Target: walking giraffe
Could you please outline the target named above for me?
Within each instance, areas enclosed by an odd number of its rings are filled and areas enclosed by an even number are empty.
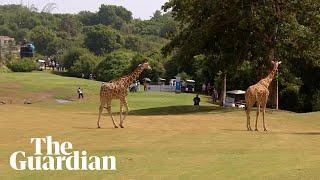
[[[128,92],[127,90],[130,85],[131,84],[137,79],[144,69],[151,69],[147,60],[145,60],[144,63],[140,64],[139,65],[132,73],[126,76],[120,78],[116,80],[111,81],[102,85],[100,91],[100,100],[99,115],[97,123],[99,129],[100,127],[100,120],[102,112],[106,104],[106,108],[111,117],[113,124],[115,128],[119,128],[118,127],[115,123],[111,110],[111,103],[112,99],[119,99],[120,101],[120,122],[119,126],[124,129],[123,122],[127,115],[129,110],[126,98],[127,94],[128,96]],[[126,109],[124,116],[123,113],[123,107],[127,108]]]
[[[273,68],[269,75],[265,78],[261,80],[256,84],[249,87],[246,92],[245,95],[246,105],[247,125],[247,129],[248,131],[252,131],[250,123],[250,112],[252,107],[256,102],[257,104],[257,111],[255,127],[255,131],[258,131],[257,124],[258,119],[260,111],[260,109],[261,105],[263,109],[262,114],[263,112],[263,123],[264,131],[267,131],[265,124],[265,118],[264,120],[266,106],[269,94],[269,92],[268,88],[278,70],[278,67],[281,62],[282,61],[278,62],[271,61]]]

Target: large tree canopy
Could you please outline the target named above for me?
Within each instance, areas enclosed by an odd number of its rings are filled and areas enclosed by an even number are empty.
[[[172,38],[172,41],[163,48],[164,55],[173,52],[180,65],[187,64],[182,70],[188,72],[197,71],[191,67],[191,60],[195,61],[195,56],[203,54],[211,64],[218,67],[213,69],[213,71],[221,71],[233,76],[241,69],[243,63],[249,62],[256,72],[258,69],[257,80],[263,76],[268,68],[270,61],[275,58],[284,62],[283,69],[286,74],[285,78],[294,76],[287,81],[283,80],[282,87],[284,90],[293,84],[297,87],[298,99],[302,98],[305,103],[303,108],[309,112],[311,109],[311,98],[313,93],[317,94],[319,90],[319,86],[310,84],[310,79],[319,73],[320,45],[320,31],[319,27],[320,21],[320,2],[316,0],[302,1],[264,1],[242,0],[232,0],[228,1],[216,0],[209,1],[205,0],[171,0],[162,7],[166,11],[171,11],[175,19],[180,22],[180,30],[176,36]],[[304,72],[308,68],[309,73]]]

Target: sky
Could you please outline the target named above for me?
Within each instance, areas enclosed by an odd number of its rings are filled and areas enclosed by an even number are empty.
[[[132,12],[134,18],[146,19],[150,19],[150,18],[156,10],[160,10],[162,5],[169,0],[0,0],[0,5],[9,4],[21,4],[21,3],[27,6],[34,4],[36,8],[40,10],[48,3],[54,3],[58,6],[52,13],[77,13],[84,10],[95,12],[98,11],[101,4],[119,5],[124,7]]]

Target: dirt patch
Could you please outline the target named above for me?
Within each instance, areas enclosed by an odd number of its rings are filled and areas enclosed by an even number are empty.
[[[2,83],[1,85],[0,83],[0,88],[11,89],[20,89],[23,87],[19,84],[13,83]]]
[[[73,102],[71,100],[63,99],[55,99],[55,101],[59,104],[65,104]]]
[[[5,104],[22,104],[27,100],[32,102],[33,103],[41,102],[42,101],[46,101],[53,98],[53,94],[47,92],[39,93],[33,93],[27,92],[23,94],[23,93],[16,91],[7,91],[5,92],[1,92],[0,95],[0,102],[3,101],[7,103]]]

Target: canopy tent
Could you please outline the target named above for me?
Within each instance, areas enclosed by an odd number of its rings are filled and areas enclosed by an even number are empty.
[[[151,79],[147,78],[144,78],[144,81],[151,82]]]
[[[234,90],[230,91],[227,91],[227,94],[233,94],[238,95],[245,94],[245,91],[241,90]]]
[[[195,83],[195,80],[186,80],[186,82],[191,83]]]

